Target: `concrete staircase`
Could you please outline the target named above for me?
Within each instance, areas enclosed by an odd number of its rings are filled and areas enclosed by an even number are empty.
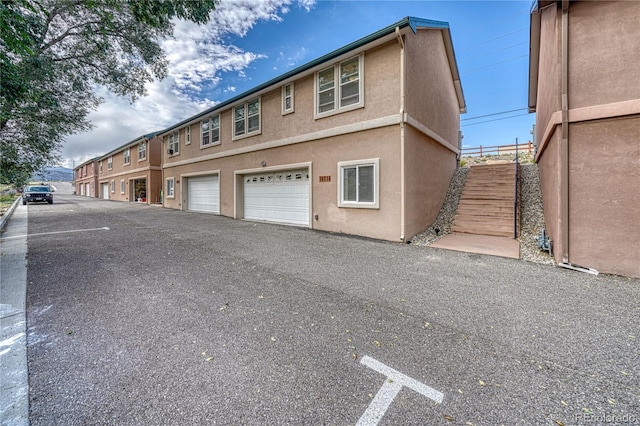
[[[470,167],[465,184],[451,230],[455,233],[461,233],[508,237],[514,238],[514,218],[515,176],[516,168],[515,163],[505,163],[503,164],[475,165]],[[519,202],[516,214],[517,233],[519,233]]]

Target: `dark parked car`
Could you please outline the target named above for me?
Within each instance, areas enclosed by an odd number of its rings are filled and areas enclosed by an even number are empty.
[[[34,185],[25,187],[22,194],[22,202],[24,206],[29,202],[35,202],[39,201],[44,202],[51,204],[53,203],[53,192],[51,187],[44,185]]]

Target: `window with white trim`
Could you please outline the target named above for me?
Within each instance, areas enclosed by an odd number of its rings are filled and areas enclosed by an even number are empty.
[[[125,180],[121,180],[120,183],[120,193],[123,194],[125,193]]]
[[[191,142],[190,137],[190,126],[187,126],[185,129],[185,145],[190,145]]]
[[[288,84],[287,84],[282,87],[282,115],[294,112],[294,87],[293,82]]]
[[[138,161],[145,160],[146,158],[147,145],[146,140],[145,142],[141,142],[138,146]]]
[[[175,155],[179,154],[179,133],[176,131],[169,136],[168,143],[168,154],[171,155]]]
[[[234,124],[234,138],[241,137],[247,135],[256,134],[260,132],[260,98],[258,97],[250,100],[243,104],[235,106],[233,110]]]
[[[99,173],[103,173],[103,162],[101,159],[99,162]]]
[[[375,208],[379,208],[379,159],[367,159],[369,160],[347,161],[338,163],[338,173],[340,181],[338,203],[340,207]]]
[[[115,193],[115,180],[112,180],[111,179],[110,184],[111,193]]]
[[[201,147],[205,147],[214,145],[218,145],[220,142],[220,114],[212,116],[201,122]]]
[[[362,73],[363,63],[363,56],[360,55],[346,60],[317,72],[316,77],[316,116],[328,115],[353,109],[362,107],[364,105],[362,93],[363,89]]]
[[[173,178],[167,178],[166,181],[166,197],[169,198],[174,198],[175,196],[174,190],[175,188],[175,179]]]
[[[167,178],[167,198],[175,198],[175,178]]]
[[[130,163],[130,148],[126,148],[124,151],[123,157],[124,159],[124,163],[125,165],[129,165]]]
[[[113,168],[113,158],[114,157],[110,156],[107,161],[107,168],[108,170],[112,170]]]

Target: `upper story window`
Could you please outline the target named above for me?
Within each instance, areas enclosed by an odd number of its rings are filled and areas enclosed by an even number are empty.
[[[130,148],[126,148],[124,151],[124,164],[126,165],[130,164]]]
[[[114,157],[110,156],[107,161],[107,168],[108,170],[112,170],[113,168],[113,158]]]
[[[83,176],[87,176],[87,166],[85,165],[82,170],[83,170]]]
[[[139,161],[147,159],[146,158],[147,145],[146,142],[141,142],[138,146],[138,159]]]
[[[212,145],[216,145],[220,143],[220,114],[212,116],[206,119],[201,122],[201,147],[204,147]]]
[[[294,112],[294,90],[293,83],[289,83],[282,87],[282,115]]]
[[[168,153],[170,155],[175,155],[179,154],[179,133],[176,131],[169,136]]]
[[[185,145],[190,145],[191,141],[190,134],[190,125],[188,125],[185,129]]]
[[[320,71],[316,74],[316,116],[328,115],[361,107],[364,105],[362,93],[363,86],[362,75],[363,62],[362,55],[345,60],[340,63],[324,69]]]
[[[99,173],[102,173],[103,171],[103,162],[101,159],[99,162]]]
[[[247,135],[255,134],[260,132],[260,98],[254,98],[241,105],[234,107],[234,138],[241,137]]]

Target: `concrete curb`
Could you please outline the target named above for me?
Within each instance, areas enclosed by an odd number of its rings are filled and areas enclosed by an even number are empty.
[[[28,212],[26,205],[22,210],[16,202],[3,218],[2,225],[7,225],[5,231],[0,239],[0,268],[2,272],[0,276],[0,425],[22,426],[29,425],[29,405],[27,359],[26,314],[27,240]],[[12,216],[12,220],[7,224],[8,218]]]
[[[13,213],[18,204],[22,199],[22,197],[18,197],[9,209],[5,213],[0,219],[0,230],[1,230],[5,227],[6,223],[9,219]]]

